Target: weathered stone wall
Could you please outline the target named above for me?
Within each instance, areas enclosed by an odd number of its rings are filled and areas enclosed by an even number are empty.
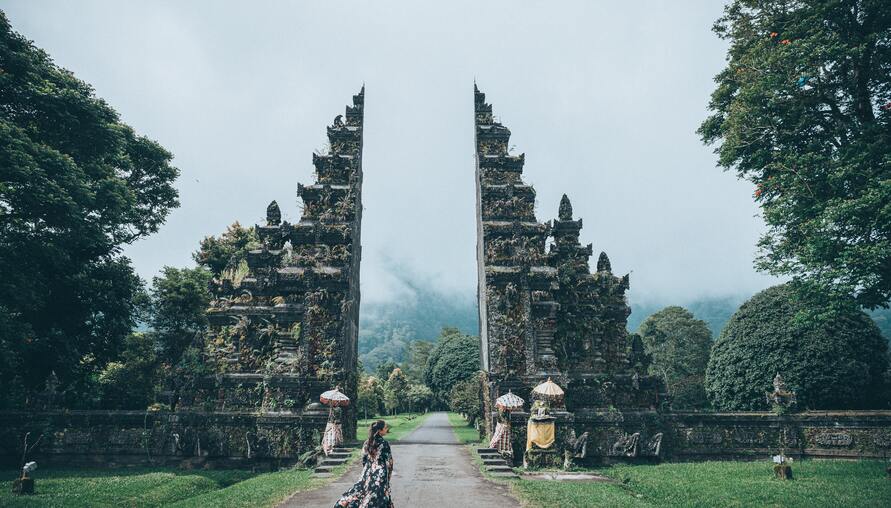
[[[43,436],[29,458],[42,463],[56,465],[165,465],[189,467],[273,467],[296,463],[300,451],[316,445],[328,417],[324,411],[250,413],[234,411],[218,412],[183,411],[171,412],[111,411],[0,412],[0,463],[14,467],[20,459],[24,433],[31,432],[30,443]],[[587,457],[576,462],[591,465],[621,461],[669,461],[739,459],[765,459],[785,448],[785,454],[795,457],[832,458],[891,458],[891,411],[869,411],[807,412],[784,415],[762,412],[726,413],[659,412],[647,410],[623,411],[607,410],[556,411],[558,461],[562,462],[562,445],[571,429],[579,436],[588,431]],[[512,415],[514,457],[519,464],[524,450],[528,413],[517,412]]]
[[[767,459],[783,450],[791,457],[830,458],[891,458],[891,411],[845,411],[831,412],[817,411],[783,415],[765,412],[715,413],[597,410],[596,411],[554,412],[557,419],[557,451],[562,462],[563,443],[572,429],[577,437],[588,432],[587,456],[576,463],[591,465],[622,461],[673,461],[743,459]],[[519,465],[525,446],[527,413],[513,413],[512,418],[512,432],[515,462]]]
[[[755,458],[777,453],[784,443],[788,454],[794,456],[832,458],[891,458],[891,411],[809,411],[787,415],[778,415],[767,412],[702,413],[673,412],[662,415],[668,430],[665,436],[668,455],[671,460],[707,459],[716,457]]]
[[[29,443],[39,442],[27,458],[43,465],[82,465],[107,467],[121,465],[161,465],[187,467],[277,467],[296,463],[300,452],[315,445],[319,440],[327,418],[327,412],[279,413],[275,412],[251,413],[234,411],[218,412],[185,411],[169,412],[117,411],[46,411],[40,412],[0,411],[0,462],[8,467],[19,465],[25,433],[30,432]]]

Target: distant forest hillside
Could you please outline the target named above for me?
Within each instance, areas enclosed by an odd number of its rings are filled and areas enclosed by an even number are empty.
[[[441,329],[446,326],[457,328],[468,335],[478,335],[478,313],[475,295],[447,293],[410,285],[408,297],[385,303],[362,303],[360,313],[359,349],[360,359],[366,372],[373,372],[378,365],[389,360],[399,363],[403,362],[410,342],[418,340],[436,341]]]
[[[359,340],[360,359],[366,371],[371,372],[381,363],[390,360],[399,363],[404,362],[408,344],[413,341],[422,340],[434,341],[438,336],[440,329],[445,326],[455,327],[468,334],[478,335],[478,313],[475,295],[447,293],[413,284],[409,288],[408,297],[397,301],[382,303],[363,303],[361,309]],[[749,296],[736,296],[705,298],[684,302],[664,302],[640,304],[631,303],[632,313],[628,321],[628,330],[632,332],[649,316],[669,305],[679,305],[691,311],[695,317],[706,322],[715,339],[730,317]],[[885,337],[891,341],[891,309],[883,309],[870,313]]]

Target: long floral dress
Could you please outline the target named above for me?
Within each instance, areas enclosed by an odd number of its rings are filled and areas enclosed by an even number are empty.
[[[389,443],[379,435],[375,435],[373,451],[369,452],[368,447],[363,447],[363,468],[361,478],[348,491],[344,493],[339,501],[335,504],[335,508],[393,508],[390,491],[390,477],[393,465],[393,460]]]

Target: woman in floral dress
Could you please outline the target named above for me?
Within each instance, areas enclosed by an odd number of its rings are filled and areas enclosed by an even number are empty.
[[[388,433],[389,428],[384,420],[378,420],[371,425],[368,438],[363,447],[363,468],[361,478],[348,491],[344,493],[339,501],[335,504],[335,508],[394,508],[390,495],[390,478],[393,467],[393,460],[389,444],[383,437]]]

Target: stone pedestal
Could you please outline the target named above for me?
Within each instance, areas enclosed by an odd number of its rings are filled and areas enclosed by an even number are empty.
[[[775,475],[778,479],[785,480],[793,480],[792,468],[787,464],[778,464],[774,466],[774,471]]]
[[[18,495],[29,494],[35,494],[35,484],[34,479],[30,478],[20,478],[15,480],[14,480],[12,489],[13,493]]]
[[[557,468],[562,466],[562,457],[558,454],[556,449],[544,449],[534,448],[524,452],[524,467],[529,469],[546,468]]]

